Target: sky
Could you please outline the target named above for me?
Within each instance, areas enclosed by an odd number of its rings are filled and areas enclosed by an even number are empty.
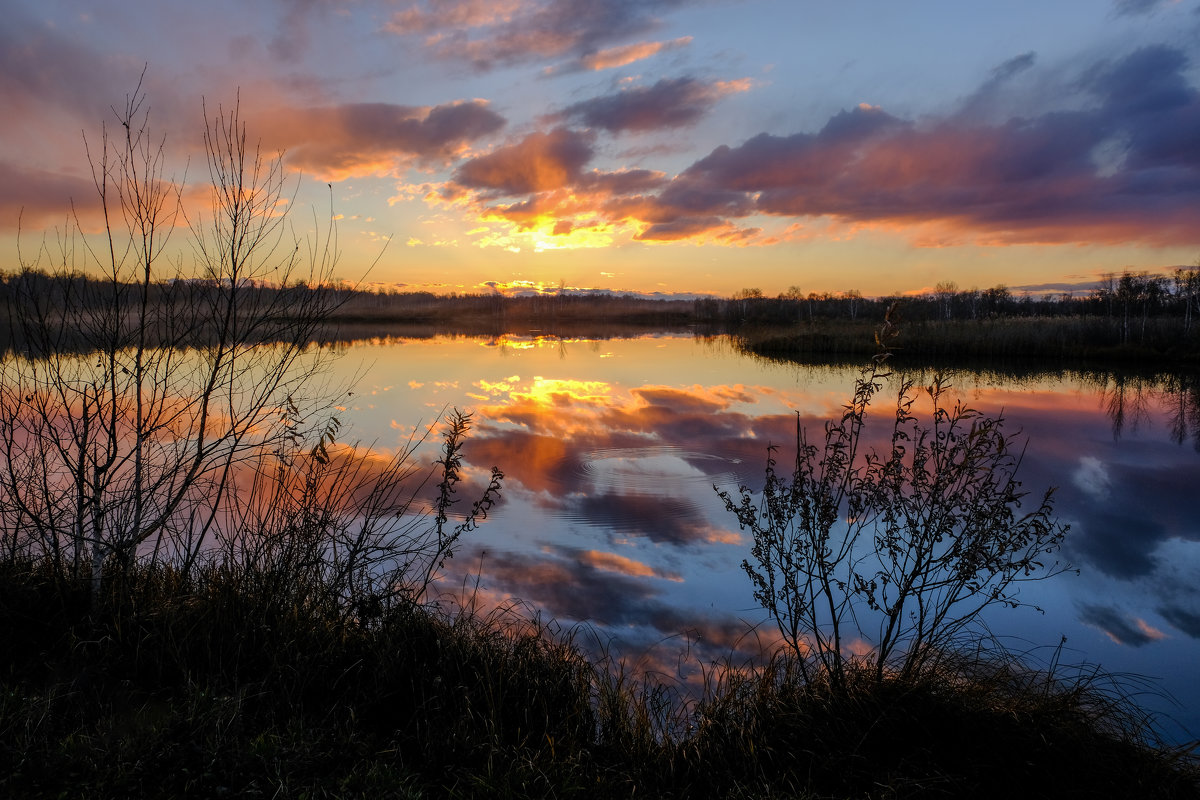
[[[300,236],[331,214],[337,218],[340,278],[372,285],[455,292],[572,288],[671,294],[857,290],[869,296],[923,291],[948,280],[963,289],[1001,285],[1036,292],[1086,289],[1102,273],[1125,270],[1159,272],[1197,263],[1200,252],[1200,0],[923,0],[904,4],[879,0],[292,0],[98,3],[66,0],[7,0],[0,43],[0,267],[13,270],[67,227],[73,207],[86,231],[95,228],[95,190],[87,157],[141,78],[153,134],[165,139],[169,175],[185,186],[184,198],[202,211],[208,171],[201,156],[205,112],[238,104],[250,135],[269,155],[281,151],[294,187],[290,208]]]

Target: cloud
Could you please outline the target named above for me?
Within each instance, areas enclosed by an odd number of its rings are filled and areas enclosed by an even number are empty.
[[[731,93],[748,90],[752,84],[749,80],[706,83],[690,77],[660,80],[652,86],[631,88],[571,105],[561,112],[560,118],[573,120],[587,127],[598,128],[615,133],[626,131],[639,132],[680,127],[693,124],[710,111],[721,98]]]
[[[1008,59],[993,69],[985,82],[963,102],[956,115],[962,118],[986,118],[990,116],[1002,118],[1008,111],[1000,101],[1006,88],[1010,87],[1017,77],[1032,70],[1036,64],[1037,56],[1035,52],[1030,51]]]
[[[1137,647],[1141,647],[1152,642],[1166,638],[1164,633],[1154,628],[1143,620],[1130,617],[1113,607],[1096,604],[1082,606],[1080,618],[1083,623],[1098,628],[1117,643]]]
[[[813,132],[760,133],[735,146],[719,145],[671,178],[651,170],[586,171],[596,154],[594,131],[618,133],[663,130],[695,123],[725,94],[747,89],[748,82],[706,83],[690,77],[675,78],[574,103],[551,118],[589,128],[582,131],[566,127],[530,134],[524,140],[462,164],[446,192],[486,221],[508,222],[514,231],[552,237],[601,232],[603,241],[692,242],[742,246],[778,241],[751,222],[770,216],[790,221],[821,218],[851,235],[857,230],[895,231],[919,246],[1088,243],[1101,244],[1194,245],[1200,224],[1200,147],[1200,92],[1188,79],[1192,68],[1184,51],[1157,44],[1087,65],[1048,93],[1034,53],[1023,53],[1001,64],[955,110],[942,116],[908,120],[866,103],[838,112]],[[1012,111],[1029,107],[1029,91],[1056,100],[1036,113]]]
[[[510,0],[495,3],[483,0],[422,0],[395,14],[384,26],[384,30],[397,35],[420,37],[424,47],[436,58],[465,62],[479,72],[549,58],[574,57],[582,63],[585,58],[609,51],[608,60],[620,61],[620,56],[608,45],[653,31],[659,24],[656,14],[687,4],[688,0]],[[634,50],[623,55],[632,59]]]
[[[572,498],[565,509],[566,514],[582,523],[621,535],[647,539],[652,542],[682,548],[737,540],[726,532],[713,529],[706,521],[696,502],[689,498],[675,498],[652,494],[605,492],[593,492],[585,496]]]
[[[738,652],[748,655],[760,655],[778,639],[769,630],[756,637],[745,621],[726,614],[715,614],[709,610],[684,609],[659,599],[660,590],[654,577],[632,576],[598,568],[568,549],[552,548],[550,552],[536,555],[489,551],[483,559],[481,581],[490,597],[501,597],[505,594],[532,603],[557,621],[580,621],[619,630],[617,637],[620,642],[660,643],[666,638],[687,634],[694,638],[692,655],[705,661]]]
[[[593,550],[587,551],[575,551],[576,557],[583,563],[595,569],[629,576],[637,578],[644,577],[655,577],[681,583],[683,579],[677,572],[660,570],[643,562],[615,553]]]
[[[494,552],[484,561],[485,581],[498,583],[503,590],[546,609],[556,619],[588,620],[608,625],[640,624],[644,618],[639,610],[658,592],[653,583],[597,569],[580,561],[552,556],[539,558],[512,553]]]
[[[735,147],[721,146],[691,165],[657,196],[642,198],[627,212],[651,223],[646,238],[681,238],[711,231],[754,213],[788,217],[830,217],[845,223],[903,228],[917,223],[939,225],[948,239],[973,238],[983,243],[1140,242],[1155,244],[1194,243],[1200,212],[1193,200],[1200,191],[1200,95],[1184,78],[1189,62],[1179,50],[1160,46],[1143,48],[1117,61],[1094,64],[1077,84],[1090,106],[992,122],[977,121],[982,114],[964,113],[915,123],[864,104],[833,116],[818,133],[760,134]],[[1032,68],[1032,57],[1021,56],[998,69],[993,82]],[[968,104],[984,102],[977,93]]]
[[[764,437],[774,442],[794,438],[795,417],[787,414],[751,417],[731,404],[755,402],[755,390],[744,386],[684,387],[641,386],[620,394],[604,383],[537,379],[505,385],[504,391],[491,393],[492,403],[478,407],[482,419],[472,443],[472,458],[488,464],[498,460],[519,464],[508,475],[532,491],[561,497],[596,492],[653,494],[657,497],[684,493],[680,486],[744,482],[751,478],[733,474],[742,462],[760,465],[766,456]],[[605,453],[624,452],[620,460],[609,460]],[[632,505],[627,515],[637,513],[638,501]]]
[[[1150,14],[1162,7],[1175,4],[1179,0],[1115,0],[1115,7],[1116,11],[1119,16],[1133,16]]]
[[[1157,610],[1168,622],[1191,638],[1200,639],[1200,612],[1193,609],[1172,604],[1160,606]]]
[[[1075,485],[1096,500],[1106,499],[1110,496],[1111,480],[1103,462],[1092,456],[1084,456],[1079,459],[1079,465],[1072,475],[1072,480]]]
[[[661,53],[679,49],[691,44],[693,37],[685,36],[669,41],[649,41],[606,48],[593,53],[588,53],[573,61],[543,69],[542,75],[547,77],[560,74],[585,71],[597,71],[625,66]]]
[[[277,59],[287,62],[299,62],[311,47],[312,38],[310,16],[324,10],[324,4],[318,0],[291,0],[283,5],[283,13],[275,34],[268,44],[268,50]]]
[[[407,158],[426,162],[445,160],[463,152],[470,143],[496,132],[505,125],[505,119],[480,99],[428,107],[415,107],[383,103],[363,103],[295,109],[279,109],[262,115],[258,127],[267,143],[287,150],[289,163],[328,179],[338,180],[351,176],[389,173]]]
[[[86,43],[62,34],[57,28],[29,15],[18,4],[5,9],[5,23],[0,28],[0,96],[6,108],[4,119],[0,120],[0,131],[13,124],[28,123],[28,105],[52,103],[64,109],[73,111],[90,123],[111,116],[112,89],[109,81],[118,76],[129,87],[135,86],[142,63],[104,56]]]
[[[569,186],[582,178],[582,169],[591,159],[594,153],[591,134],[558,128],[546,133],[538,132],[530,134],[519,142],[465,162],[456,172],[455,180],[463,186],[475,189],[482,189],[497,195],[516,195],[541,192]]]
[[[73,205],[85,222],[100,209],[96,187],[91,180],[0,162],[0,228],[15,229],[19,224],[25,229],[37,229],[64,223]]]
[[[386,26],[387,31],[398,34],[431,33],[442,29],[486,27],[510,22],[528,4],[523,0],[427,0],[395,13]]]
[[[606,172],[594,171],[581,176],[575,186],[579,191],[607,196],[614,196],[636,194],[657,190],[668,184],[664,172],[644,169],[625,169],[616,171]]]
[[[646,42],[608,48],[581,58],[580,62],[584,69],[594,71],[624,66],[648,58],[661,52],[667,52],[687,46],[694,40],[692,36],[684,36],[670,41]]]

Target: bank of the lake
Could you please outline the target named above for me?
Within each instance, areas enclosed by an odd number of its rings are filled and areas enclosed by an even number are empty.
[[[1191,368],[1200,367],[1200,327],[1184,335],[1172,321],[1152,320],[1129,337],[1118,323],[1101,317],[1018,317],[941,321],[904,321],[902,317],[892,326],[886,343],[897,359],[1005,360],[1036,360],[1070,366],[1127,365]],[[770,357],[795,358],[837,355],[867,357],[879,351],[878,333],[884,325],[881,320],[825,321],[784,326],[747,326],[733,333],[745,351]]]
[[[922,681],[877,683],[864,678],[839,692],[800,676],[782,657],[750,669],[711,666],[705,686],[688,690],[631,673],[577,645],[585,637],[521,618],[386,604],[363,618],[320,602],[321,587],[305,581],[303,569],[283,576],[213,565],[184,576],[170,566],[140,567],[108,582],[109,591],[89,601],[87,586],[64,581],[44,564],[8,560],[0,584],[0,794],[11,797],[735,797],[1012,797],[1194,797],[1200,786],[1195,758],[1157,744],[1146,719],[1122,691],[1137,688],[1099,673],[1047,676],[996,655],[955,659]]]
[[[890,343],[900,354],[924,357],[1035,359],[1103,364],[1156,364],[1166,367],[1200,366],[1200,298],[1192,289],[1168,291],[1165,277],[1132,276],[1126,292],[1099,289],[1082,296],[1015,297],[1003,289],[869,298],[853,293],[768,297],[750,294],[728,298],[669,295],[651,297],[594,290],[561,290],[522,295],[492,293],[439,295],[417,291],[366,291],[339,284],[311,286],[301,283],[283,287],[251,282],[237,288],[244,309],[270,308],[274,328],[265,337],[294,335],[286,317],[294,313],[304,322],[319,308],[321,338],[327,341],[356,340],[386,327],[415,336],[454,334],[495,337],[533,332],[563,337],[649,335],[663,331],[734,335],[748,352],[779,357],[868,356],[877,352],[876,333],[888,320],[896,335]],[[47,306],[36,320],[0,320],[0,347],[35,353],[39,326],[49,327],[55,347],[69,351],[86,347],[56,311],[65,296],[82,297],[84,307],[109,304],[128,313],[143,295],[135,285],[111,285],[80,274],[52,275],[29,270],[0,275],[0,308],[11,312],[21,292],[44,299]],[[146,299],[156,315],[179,314],[190,346],[211,343],[215,335],[204,312],[221,286],[205,281],[171,281],[148,285]],[[1178,287],[1200,286],[1200,278],[1185,269]],[[152,343],[164,338],[166,333],[151,326],[144,332]],[[1159,286],[1155,291],[1132,291],[1137,287]]]

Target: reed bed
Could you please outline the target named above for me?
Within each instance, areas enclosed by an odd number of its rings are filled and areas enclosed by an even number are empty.
[[[1200,366],[1200,327],[1184,335],[1176,319],[1152,318],[1125,336],[1119,323],[1103,317],[1004,317],[976,320],[904,321],[895,341],[891,343],[894,358],[901,361],[912,357],[970,359],[1037,359],[1064,362],[1160,363],[1175,366]],[[879,350],[874,337],[878,322],[829,321],[794,325],[748,328],[735,334],[741,347],[750,353],[776,357],[825,355],[870,356]]]

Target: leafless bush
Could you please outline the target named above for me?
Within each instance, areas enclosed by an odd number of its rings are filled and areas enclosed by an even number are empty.
[[[910,381],[900,381],[887,450],[866,452],[865,429],[868,408],[891,376],[883,354],[864,370],[840,419],[826,424],[823,442],[815,445],[797,422],[796,455],[790,475],[777,471],[776,448],[770,447],[764,488],[758,497],[744,486],[735,497],[720,491],[726,507],[753,536],[752,559],[742,563],[755,588],[755,597],[772,616],[803,669],[819,668],[833,684],[843,684],[849,662],[868,663],[878,680],[889,674],[916,676],[953,648],[987,606],[1020,606],[1019,584],[1064,572],[1064,565],[1046,560],[1059,548],[1067,529],[1052,517],[1052,490],[1046,491],[1027,514],[1019,511],[1027,495],[1016,478],[1023,452],[1018,435],[1005,432],[1003,416],[987,416],[959,402],[946,406],[946,386],[939,378],[919,391]],[[915,406],[921,394],[932,403],[928,418],[919,417]]]
[[[52,247],[44,243],[7,286],[14,347],[0,355],[0,542],[4,557],[50,558],[61,576],[99,588],[110,566],[163,558],[188,570],[217,546],[236,542],[243,566],[261,566],[272,559],[293,569],[316,569],[330,594],[344,601],[359,587],[385,582],[419,595],[455,542],[495,500],[499,473],[460,531],[449,526],[447,514],[468,417],[452,416],[443,468],[444,507],[421,529],[409,516],[414,465],[407,449],[388,461],[346,457],[331,447],[339,424],[330,414],[335,395],[318,380],[329,352],[312,345],[314,333],[336,307],[336,294],[327,289],[339,256],[332,214],[303,239],[291,226],[289,186],[280,154],[269,158],[249,142],[239,106],[205,113],[204,137],[212,199],[207,214],[190,216],[184,212],[182,184],[166,176],[166,143],[153,135],[141,86],[116,110],[116,136],[103,128],[99,147],[87,150],[104,223],[98,236],[76,215]],[[190,250],[169,245],[185,229],[190,235]],[[190,252],[194,265],[185,272],[180,252]]]

